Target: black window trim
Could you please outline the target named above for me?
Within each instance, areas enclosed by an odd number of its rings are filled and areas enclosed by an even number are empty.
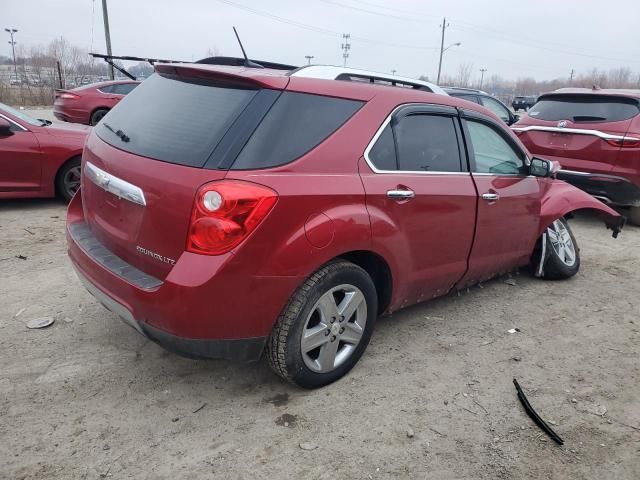
[[[372,138],[366,148],[363,156],[368,165],[374,173],[379,174],[425,175],[470,175],[469,164],[466,149],[463,147],[464,143],[463,133],[459,124],[455,120],[459,115],[458,109],[447,105],[433,104],[412,103],[400,105],[393,110],[385,119]],[[426,115],[449,116],[454,120],[454,126],[458,143],[458,147],[461,164],[459,172],[439,171],[424,171],[386,170],[377,168],[374,164],[369,155],[374,146],[388,125],[410,115]],[[395,142],[395,133],[393,133],[396,147],[396,162],[398,162],[397,149],[397,142]]]
[[[468,159],[470,170],[474,176],[486,176],[517,177],[522,178],[533,177],[528,173],[519,173],[515,174],[501,173],[475,172],[475,155],[472,146],[470,133],[465,122],[469,120],[484,124],[498,133],[500,137],[504,139],[515,151],[521,154],[524,162],[524,166],[528,169],[530,165],[530,160],[526,152],[504,131],[503,127],[496,122],[491,118],[479,112],[471,110],[460,109],[460,117],[467,150]]]

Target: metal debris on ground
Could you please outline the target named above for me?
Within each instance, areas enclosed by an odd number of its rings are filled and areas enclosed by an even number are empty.
[[[54,323],[54,318],[52,317],[40,317],[42,318],[38,318],[31,320],[26,324],[27,328],[32,329],[39,329],[43,328],[48,327]]]
[[[508,278],[508,279],[504,281],[504,283],[512,286],[516,286],[517,284],[517,283],[516,279],[512,278]]]
[[[520,329],[516,327],[516,328],[509,329],[508,332],[509,333],[513,334],[514,333],[522,331]]]
[[[516,379],[514,377],[513,382],[517,391],[518,397],[528,415],[533,419],[535,423],[557,443],[561,445],[565,444],[561,437],[554,432],[544,421],[537,413],[530,404]]]

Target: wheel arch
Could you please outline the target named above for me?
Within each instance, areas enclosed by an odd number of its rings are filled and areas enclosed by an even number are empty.
[[[609,229],[613,231],[614,239],[622,229],[625,223],[625,217],[606,205],[585,192],[574,187],[560,180],[554,180],[544,184],[541,202],[540,220],[538,232],[538,238],[556,220],[562,217],[566,217],[579,210],[591,210],[595,211]]]
[[[342,259],[351,262],[365,270],[373,280],[376,290],[378,298],[378,313],[382,314],[390,305],[393,288],[393,277],[390,266],[382,256],[370,250],[354,250],[339,255],[329,262]]]
[[[103,106],[99,106],[94,108],[90,111],[89,116],[88,123],[90,124],[92,118],[95,112],[96,112],[99,110],[106,110],[107,112],[111,110],[112,107]]]

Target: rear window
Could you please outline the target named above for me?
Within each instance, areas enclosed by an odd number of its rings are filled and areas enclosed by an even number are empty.
[[[551,121],[568,120],[576,122],[612,122],[630,119],[639,113],[638,105],[634,100],[619,97],[589,96],[567,96],[555,95],[541,98],[531,109],[528,114],[534,118]]]
[[[362,106],[363,102],[303,93],[283,92],[264,118],[238,156],[231,169],[257,169],[278,166],[288,163],[300,157],[318,145],[341,126]]]
[[[104,117],[96,127],[96,133],[101,139],[115,147],[137,155],[186,166],[202,167],[222,137],[259,90],[223,86],[185,78],[176,79],[154,74],[138,86]]]

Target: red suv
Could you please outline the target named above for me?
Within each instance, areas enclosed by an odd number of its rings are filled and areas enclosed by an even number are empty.
[[[193,357],[257,360],[265,353],[275,371],[284,378],[309,389],[335,381],[351,369],[363,353],[371,337],[376,317],[487,279],[532,262],[537,276],[562,279],[574,275],[580,266],[579,251],[564,216],[578,208],[596,209],[616,234],[624,218],[585,193],[551,177],[556,165],[531,156],[501,120],[479,105],[428,91],[428,86],[393,86],[393,78],[384,81],[342,80],[311,78],[319,67],[291,71],[187,64],[163,64],[94,128],[84,150],[81,195],[75,196],[68,210],[67,231],[70,258],[87,289],[133,328],[170,350]]]
[[[628,216],[631,223],[640,225],[640,90],[615,90],[573,88],[560,90],[540,96],[537,103],[512,128],[531,152],[560,162],[563,169],[559,172],[558,177],[582,189],[608,204],[629,208]]]
[[[55,117],[62,121],[92,125],[96,125],[104,115],[134,89],[141,82],[128,80],[124,81],[119,80],[91,84],[68,90],[59,89],[55,90],[54,113]]]

